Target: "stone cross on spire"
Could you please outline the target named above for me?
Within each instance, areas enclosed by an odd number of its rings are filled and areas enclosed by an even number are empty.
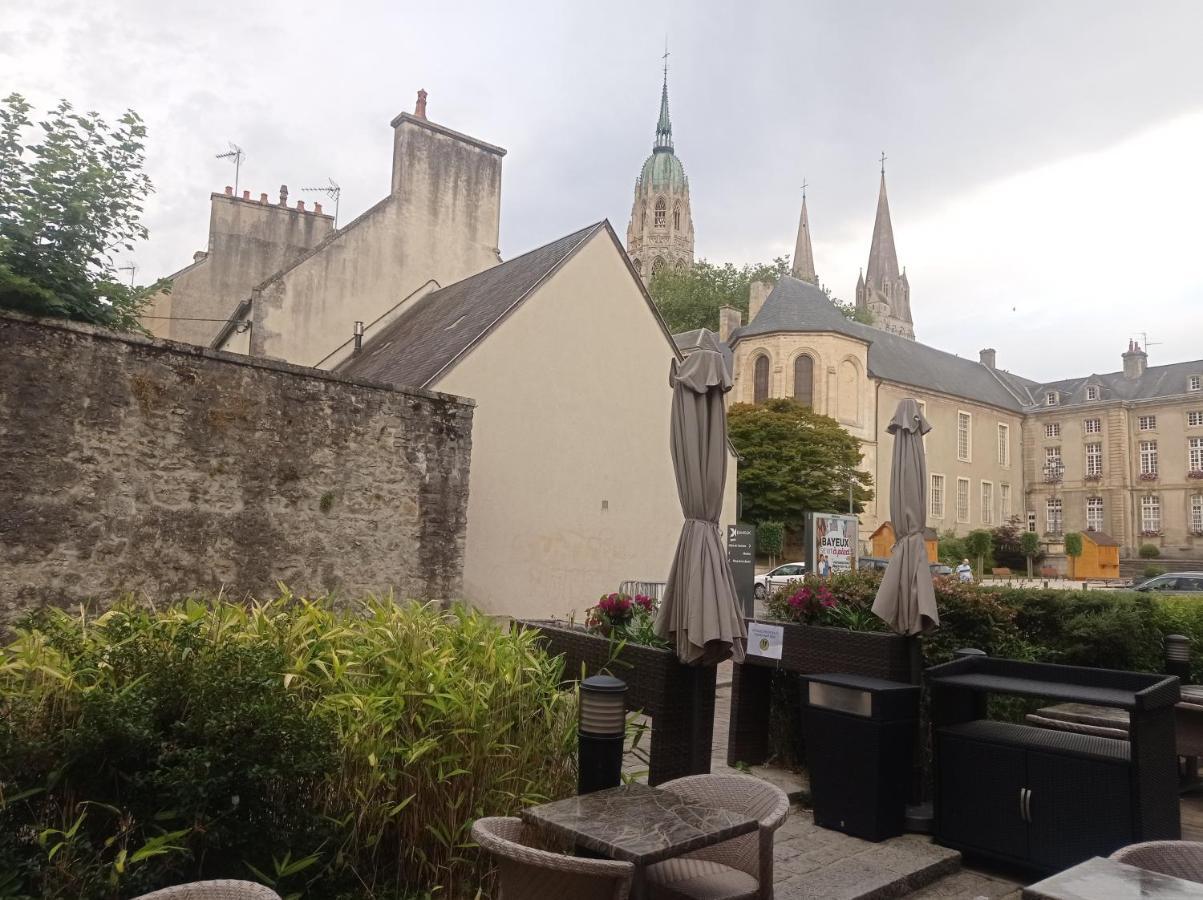
[[[793,277],[817,285],[818,281],[815,271],[808,217],[806,197],[806,184],[805,179],[802,187],[803,195],[801,211],[791,273]]]

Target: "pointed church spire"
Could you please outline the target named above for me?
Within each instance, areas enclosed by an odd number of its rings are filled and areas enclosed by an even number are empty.
[[[791,274],[796,278],[817,285],[818,281],[815,271],[808,217],[806,198],[806,183],[804,179],[802,205]]]
[[[672,152],[673,148],[671,120],[669,110],[667,83],[667,60],[669,55],[666,38],[665,46],[662,93],[659,117],[656,132],[656,140],[654,146],[655,151],[664,151]]]
[[[896,252],[885,182],[883,153],[879,195],[870,253],[866,274],[866,283],[870,288],[881,291],[886,283],[899,279],[899,266]]]

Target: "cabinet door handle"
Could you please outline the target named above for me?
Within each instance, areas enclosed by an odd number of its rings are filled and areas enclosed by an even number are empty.
[[[1031,799],[1031,789],[1025,789],[1024,793],[1025,817],[1030,824],[1032,822],[1031,813],[1031,807],[1030,803]]]
[[[1025,803],[1025,788],[1019,788],[1019,806],[1021,818],[1025,821],[1027,821]]]

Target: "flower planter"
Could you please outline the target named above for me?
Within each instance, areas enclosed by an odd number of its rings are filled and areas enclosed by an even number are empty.
[[[714,666],[698,667],[681,664],[672,650],[627,644],[616,659],[611,660],[613,644],[608,638],[562,622],[518,620],[516,626],[538,630],[548,653],[565,657],[564,677],[569,683],[603,670],[628,683],[627,710],[638,710],[652,719],[649,774],[648,781],[653,785],[686,775],[709,773],[712,747],[716,670]]]
[[[754,765],[763,763],[769,754],[768,737],[770,712],[771,678],[773,670],[797,674],[844,673],[864,675],[895,681],[910,682],[912,677],[912,639],[890,633],[856,632],[838,628],[783,622],[771,622],[783,628],[783,648],[781,661],[750,655],[746,656],[743,665],[734,665],[727,763],[734,765],[738,762]]]

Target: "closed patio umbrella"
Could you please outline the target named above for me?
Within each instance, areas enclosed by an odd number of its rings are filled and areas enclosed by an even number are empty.
[[[891,467],[890,514],[896,538],[872,611],[899,634],[916,635],[938,626],[939,621],[924,535],[926,512],[927,473],[923,437],[931,428],[915,399],[903,399],[899,404],[887,429],[894,437]]]
[[[697,349],[683,360],[674,360],[669,378],[673,389],[670,441],[679,497],[685,518],[655,626],[657,634],[674,642],[679,660],[688,664],[712,665],[731,657],[742,662],[746,643],[746,630],[737,600],[736,589],[719,531],[727,461],[727,433],[724,395],[733,384],[715,335],[703,330]]]

